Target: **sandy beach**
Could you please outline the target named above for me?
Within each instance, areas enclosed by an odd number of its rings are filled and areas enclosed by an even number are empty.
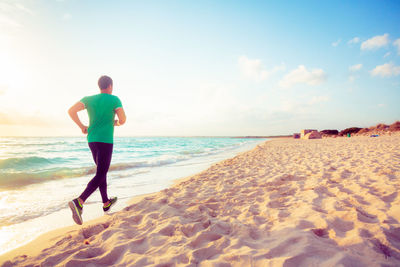
[[[0,266],[206,266],[400,266],[400,135],[393,136],[337,138],[311,140],[277,139],[263,143],[252,150],[216,164],[198,174],[177,182],[174,186],[154,194],[136,198],[124,210],[78,226],[60,229],[47,234],[27,245],[1,256]]]

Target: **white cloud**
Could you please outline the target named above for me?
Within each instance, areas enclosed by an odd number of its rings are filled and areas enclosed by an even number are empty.
[[[361,64],[356,64],[351,66],[350,65],[349,70],[353,72],[357,71],[361,69],[363,65]]]
[[[272,74],[277,72],[286,70],[286,65],[283,63],[279,64],[281,65],[274,66],[270,72]]]
[[[391,52],[387,52],[384,56],[384,58],[385,58],[391,55]]]
[[[20,10],[21,10],[26,13],[30,15],[33,15],[34,14],[32,10],[31,10],[25,6],[19,3],[16,3],[15,6]]]
[[[65,13],[62,18],[64,19],[62,20],[68,20],[72,18],[72,15],[69,13]]]
[[[13,19],[10,18],[1,14],[0,15],[0,26],[4,26],[3,25],[7,27],[18,28],[22,27],[22,25]]]
[[[355,37],[347,42],[349,43],[347,44],[354,44],[359,42],[360,40],[360,38],[359,37]]]
[[[239,67],[241,72],[246,78],[251,79],[257,81],[261,81],[267,79],[271,75],[276,72],[285,70],[285,66],[283,63],[279,66],[275,66],[272,70],[267,70],[262,63],[263,62],[259,59],[250,59],[245,56],[240,56],[238,60]]]
[[[376,66],[373,70],[370,71],[371,75],[374,76],[388,77],[392,76],[396,76],[400,75],[400,66],[397,66],[392,63],[387,63],[385,64]]]
[[[382,35],[375,36],[365,41],[361,44],[361,50],[368,50],[377,49],[381,47],[386,46],[389,42],[389,38],[388,40],[389,34],[385,33],[386,34]]]
[[[397,47],[398,55],[400,55],[400,38],[398,39],[396,39],[393,43],[393,45]]]
[[[348,78],[348,79],[350,82],[354,82],[356,80],[356,76],[352,75],[351,74]]]
[[[10,29],[14,30],[15,29],[19,29],[23,27],[24,26],[20,23],[21,19],[27,15],[34,15],[34,12],[30,9],[24,5],[20,3],[16,3],[13,1],[0,1],[0,28]]]
[[[318,104],[319,103],[326,102],[330,100],[330,97],[326,96],[314,96],[314,98],[313,96],[309,102],[310,105]]]
[[[377,105],[379,108],[384,108],[386,105],[383,103],[381,103]]]
[[[338,40],[334,42],[331,44],[333,47],[336,47],[340,44],[341,40],[342,39],[338,39]]]
[[[290,87],[296,84],[303,83],[310,85],[316,85],[320,84],[326,80],[326,73],[321,69],[314,69],[310,71],[308,71],[304,65],[299,65],[298,67],[290,72],[284,76],[282,80],[278,83],[282,87]]]

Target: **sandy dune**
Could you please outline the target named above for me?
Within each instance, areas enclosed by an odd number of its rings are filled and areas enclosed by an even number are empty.
[[[174,186],[155,194],[141,198],[124,210],[91,223],[86,223],[78,230],[60,231],[53,234],[43,245],[43,251],[31,244],[24,250],[27,255],[3,260],[3,266],[20,266],[31,265],[52,266],[56,265],[75,266],[221,266],[400,266],[400,135],[375,138],[363,137],[310,140],[283,139],[270,141],[258,146],[253,150],[216,164],[205,171],[182,181]]]

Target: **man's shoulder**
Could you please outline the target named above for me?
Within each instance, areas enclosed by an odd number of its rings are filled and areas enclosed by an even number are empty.
[[[109,94],[96,94],[94,95],[86,96],[82,98],[82,100],[90,102],[93,101],[101,101],[101,99],[108,101],[115,102],[120,102],[120,100],[118,96]]]
[[[113,101],[117,103],[121,102],[121,101],[118,96],[114,95],[109,95],[113,98],[111,98]]]
[[[115,99],[119,99],[119,97],[115,95],[110,95],[111,97]]]
[[[89,100],[97,98],[99,95],[97,94],[94,95],[86,96],[81,99],[85,99]]]

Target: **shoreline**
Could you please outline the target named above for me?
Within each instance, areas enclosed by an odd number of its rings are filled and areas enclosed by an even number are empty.
[[[254,147],[265,139],[230,141],[220,141],[212,139],[210,144],[228,144],[232,145],[222,145],[222,149],[206,149],[203,151],[209,151],[208,155],[195,155],[191,157],[184,154],[182,157],[190,158],[187,160],[178,160],[165,164],[153,164],[157,166],[150,168],[137,168],[119,171],[110,173],[110,192],[119,197],[119,200],[113,211],[120,210],[128,205],[128,202],[133,196],[157,192],[170,186],[174,179],[185,177],[195,174],[224,159],[230,158],[243,151],[246,151]],[[37,194],[38,190],[46,192],[50,191],[46,198],[49,202],[48,206],[55,207],[50,213],[46,213],[42,216],[33,217],[26,221],[21,220],[17,223],[2,227],[0,234],[2,237],[0,244],[0,255],[16,248],[24,245],[38,237],[38,236],[54,229],[70,226],[75,223],[70,218],[70,211],[66,204],[71,199],[74,197],[74,193],[84,188],[91,177],[86,176],[76,179],[58,179],[44,183],[40,183],[32,185],[17,191],[16,199],[24,201],[25,196],[32,200],[32,204],[41,201]],[[96,207],[101,201],[99,194],[94,194],[85,208],[84,220],[88,221],[103,216],[103,210]],[[56,195],[50,190],[53,188],[62,188],[65,187],[62,194]],[[11,218],[13,212],[11,209],[3,214],[3,218]],[[21,218],[26,215],[30,216],[29,209],[24,212],[19,213]],[[194,144],[200,141],[187,141],[187,139],[183,139],[184,143]],[[119,161],[124,162],[125,157],[120,157]],[[185,149],[189,151],[193,148],[193,145]],[[42,209],[48,204],[43,203],[41,207]],[[166,158],[175,158],[172,154]],[[47,140],[53,144],[55,140]],[[15,202],[23,205],[24,202]],[[205,144],[201,140],[199,144]],[[163,157],[162,161],[167,161]],[[28,203],[24,206],[29,207]]]
[[[0,255],[0,267],[3,262],[16,256],[23,255],[31,255],[36,253],[40,251],[40,248],[46,248],[44,244],[64,235],[69,232],[79,230],[83,227],[89,227],[92,225],[100,223],[106,220],[110,215],[103,215],[103,216],[89,220],[82,226],[77,225],[65,226],[59,228],[53,229],[47,232],[41,234],[32,240],[25,243],[20,246],[10,250]],[[162,191],[162,190],[154,192],[141,194],[131,197],[127,202],[127,206],[133,205],[137,202],[142,200],[147,197],[154,195]],[[182,182],[197,174],[196,173],[191,175],[185,176],[180,178],[172,179],[169,186],[163,190],[173,187]],[[236,152],[232,157],[235,157],[240,154],[249,152],[261,143],[250,146],[252,147],[248,150]],[[229,158],[226,158],[214,163],[209,166],[210,167]],[[115,212],[109,214],[112,215],[116,213],[121,212],[121,209]],[[267,140],[263,142],[271,141],[272,140]],[[261,140],[265,138],[260,137]],[[198,172],[204,171],[203,169]]]
[[[400,145],[400,136],[384,136],[377,138],[360,137],[346,138],[331,138],[311,140],[276,139],[261,143],[251,150],[214,164],[206,170],[191,176],[179,179],[171,186],[159,192],[134,198],[128,207],[78,228],[58,230],[42,236],[26,246],[0,256],[0,261],[13,260],[5,264],[82,265],[95,264],[138,266],[164,264],[169,266],[179,264],[194,266],[200,263],[231,266],[252,264],[256,266],[293,264],[297,266],[324,265],[342,265],[395,266],[400,263],[400,197],[397,192],[400,188],[400,169],[398,165]],[[35,246],[35,242],[42,245],[30,251],[28,246]],[[25,250],[30,252],[29,256],[21,257]]]

